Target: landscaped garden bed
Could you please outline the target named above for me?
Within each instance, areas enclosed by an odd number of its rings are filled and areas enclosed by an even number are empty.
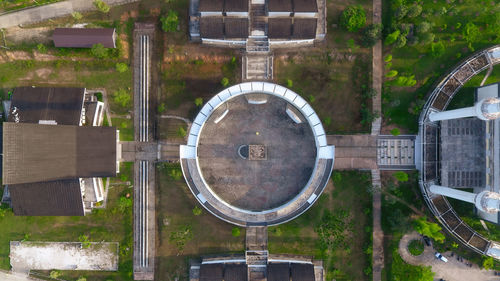
[[[424,243],[420,240],[412,240],[408,245],[408,251],[414,256],[418,256],[422,254],[424,250]]]

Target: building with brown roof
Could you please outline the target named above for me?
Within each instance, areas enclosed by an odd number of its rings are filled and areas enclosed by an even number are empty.
[[[90,48],[96,44],[101,44],[107,48],[116,48],[116,32],[114,28],[56,28],[54,32],[52,37],[55,47],[85,48]]]
[[[43,88],[25,87],[15,89],[11,99],[11,104],[7,120],[3,125],[3,159],[2,164],[3,182],[10,197],[8,201],[12,205],[15,215],[43,216],[48,215],[66,216],[83,215],[94,207],[95,203],[104,200],[102,177],[114,177],[118,171],[117,158],[117,147],[118,131],[112,127],[102,127],[103,104],[83,88]]]

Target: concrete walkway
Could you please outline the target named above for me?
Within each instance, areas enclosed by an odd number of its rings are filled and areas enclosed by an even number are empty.
[[[327,143],[330,145],[335,145],[335,158],[334,169],[377,169],[377,155],[376,136],[366,135],[327,135]]]
[[[459,261],[455,255],[451,257],[451,252],[441,253],[448,259],[447,263],[437,259],[434,255],[436,251],[430,246],[424,246],[424,252],[418,256],[411,255],[408,250],[408,244],[413,240],[422,240],[421,236],[416,231],[403,236],[399,243],[399,247],[398,251],[404,261],[410,264],[415,265],[431,266],[433,272],[435,272],[434,280],[438,280],[441,278],[448,281],[491,281],[495,280],[496,281],[500,280],[500,277],[494,275],[494,271],[481,270],[477,265],[473,264],[470,268],[469,264],[473,263],[463,259]]]
[[[29,277],[24,274],[19,274],[8,272],[0,271],[0,280],[5,281],[34,281],[41,280],[31,277]]]
[[[39,22],[58,17],[66,16],[76,11],[83,12],[95,10],[92,0],[66,0],[68,1],[57,2],[57,3],[41,6],[25,9],[1,15],[0,16],[0,28],[6,28],[14,26],[30,24]],[[138,0],[103,0],[110,5],[120,5],[140,1]]]

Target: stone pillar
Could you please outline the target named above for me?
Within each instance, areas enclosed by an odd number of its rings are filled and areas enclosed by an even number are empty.
[[[495,213],[500,211],[500,194],[495,192],[485,191],[476,194],[476,193],[465,192],[457,189],[441,186],[435,185],[431,185],[429,189],[432,193],[439,194],[444,196],[471,203],[475,204],[477,209],[483,212],[490,213]]]

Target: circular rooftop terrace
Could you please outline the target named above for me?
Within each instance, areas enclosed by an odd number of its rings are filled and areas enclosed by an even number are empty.
[[[330,176],[333,166],[334,150],[333,146],[327,146],[325,132],[317,115],[306,101],[290,90],[275,84],[260,82],[253,82],[236,85],[221,92],[209,101],[201,110],[192,125],[187,146],[181,146],[181,163],[184,175],[191,190],[199,202],[208,210],[223,220],[239,225],[272,225],[289,221],[307,210],[321,194]]]

